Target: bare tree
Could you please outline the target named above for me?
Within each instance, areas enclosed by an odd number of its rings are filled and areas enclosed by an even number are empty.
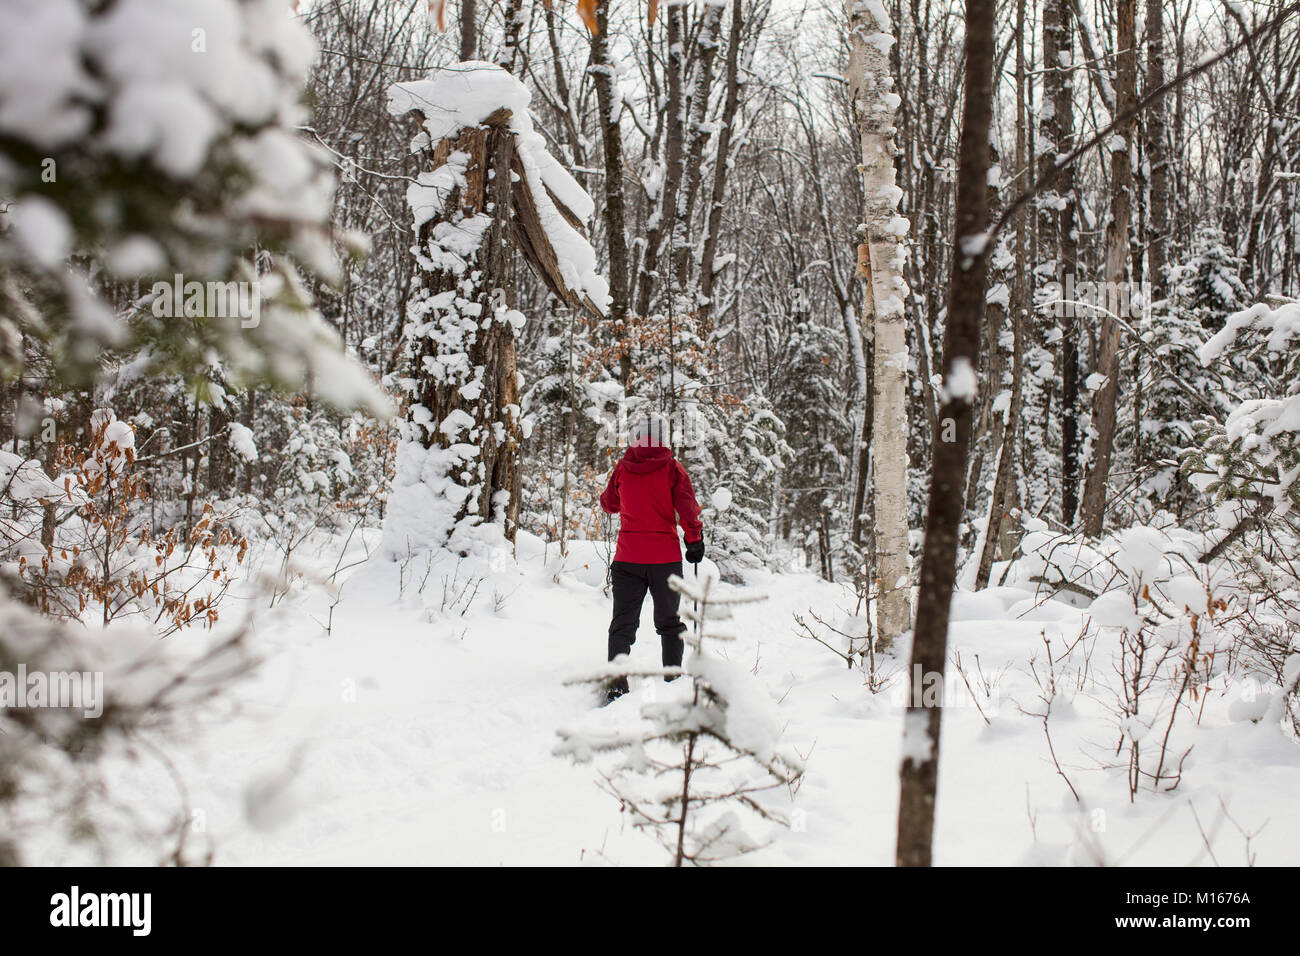
[[[995,3],[991,0],[967,0],[965,20],[965,93],[959,155],[953,259],[955,266],[949,278],[948,317],[944,340],[943,403],[939,411],[940,431],[934,450],[911,665],[913,690],[905,718],[896,861],[901,866],[930,866],[937,787],[942,699],[926,700],[926,687],[941,686],[946,663],[950,604],[955,581],[958,532],[963,516],[963,492],[969,453],[975,380],[988,262],[988,175],[990,164],[989,132],[992,119]]]
[[[1135,0],[1118,0],[1116,43],[1116,123],[1110,140],[1111,162],[1111,217],[1106,231],[1105,278],[1111,289],[1118,289],[1126,282],[1130,255],[1129,232],[1132,203],[1132,132],[1136,107],[1136,63]],[[1115,439],[1118,394],[1120,325],[1111,314],[1102,314],[1098,353],[1098,371],[1106,378],[1094,394],[1092,458],[1085,482],[1083,500],[1083,531],[1091,537],[1102,533],[1108,497],[1108,480]]]
[[[738,114],[742,84],[741,69],[741,49],[746,19],[743,11],[742,0],[732,0],[731,17],[728,36],[723,81],[725,85],[723,119],[717,133],[712,182],[701,255],[699,288],[703,309],[713,312],[713,290],[718,270],[714,266],[721,232],[723,207],[730,170],[735,121]],[[756,28],[761,25],[768,5],[764,2],[753,19]]]
[[[669,250],[677,223],[678,195],[684,171],[685,143],[685,67],[687,38],[685,22],[685,4],[677,0],[670,0],[665,17],[668,48],[665,69],[666,76],[665,135],[662,184],[657,185],[653,199],[654,212],[648,226],[636,279],[635,313],[643,317],[649,314],[656,284],[664,285],[658,271],[662,255]]]
[[[1043,13],[1043,108],[1040,115],[1039,176],[1045,178],[1048,188],[1039,206],[1039,245],[1052,259],[1038,268],[1049,279],[1063,280],[1077,270],[1078,246],[1074,218],[1075,203],[1074,165],[1056,169],[1057,158],[1072,151],[1074,138],[1073,49],[1069,0],[1048,0]],[[1058,304],[1051,306],[1061,332],[1060,353],[1061,477],[1061,518],[1066,525],[1073,523],[1078,506],[1079,478],[1079,332],[1074,309]]]
[[[625,387],[631,381],[632,358],[625,331],[630,302],[629,269],[625,196],[623,183],[624,159],[621,126],[623,104],[617,93],[613,62],[609,49],[609,14],[612,0],[606,0],[596,6],[597,29],[591,33],[591,73],[596,92],[599,111],[598,121],[603,149],[604,171],[604,199],[602,213],[608,250],[609,276],[611,301],[608,317],[610,330],[625,343],[619,358],[621,375]]]
[[[1146,248],[1152,297],[1157,302],[1166,296],[1166,272],[1168,251],[1169,157],[1164,101],[1160,101],[1150,107],[1146,120],[1146,151],[1149,170],[1149,202],[1147,220]],[[1164,5],[1162,0],[1146,0],[1147,52],[1145,90],[1149,92],[1160,87],[1164,81]]]
[[[1013,335],[1012,360],[1013,364],[1011,394],[996,446],[998,454],[986,528],[975,583],[977,589],[987,586],[1003,530],[1003,525],[1014,499],[1012,484],[1016,453],[1016,438],[1023,408],[1024,320],[1027,297],[1028,222],[1023,210],[1017,218],[1015,264],[1015,287],[1011,305]],[[1016,144],[1015,165],[1018,174],[1025,169],[1028,155],[1026,137],[1028,126],[1026,114],[1027,72],[1025,46],[1026,0],[1018,0],[1017,10],[1016,61]],[[997,356],[1001,329],[990,318],[987,323],[991,357]],[[1001,386],[1002,363],[990,361],[989,391]],[[991,404],[987,399],[981,404],[987,409]]]

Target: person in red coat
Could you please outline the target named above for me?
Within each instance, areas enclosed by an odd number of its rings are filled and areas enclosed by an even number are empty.
[[[661,417],[647,414],[637,421],[630,446],[615,467],[600,500],[604,512],[620,515],[620,529],[611,570],[613,613],[608,635],[608,661],[629,653],[634,642],[644,597],[649,590],[654,604],[654,625],[661,639],[662,662],[665,667],[680,667],[684,651],[682,637],[685,627],[678,614],[679,594],[668,587],[669,576],[682,574],[682,554],[676,530],[679,521],[686,541],[686,560],[698,564],[705,555],[699,505],[685,468],[674,456],[669,443],[668,423]],[[607,689],[607,703],[628,691],[626,678],[618,678]]]

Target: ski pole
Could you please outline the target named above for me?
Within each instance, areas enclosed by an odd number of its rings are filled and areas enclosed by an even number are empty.
[[[694,627],[694,631],[698,641],[699,628],[700,624],[699,617],[699,602],[698,597],[692,602],[695,610],[693,623]],[[697,561],[694,565],[694,573],[696,580],[696,589],[695,593],[698,594],[698,571],[699,565]]]

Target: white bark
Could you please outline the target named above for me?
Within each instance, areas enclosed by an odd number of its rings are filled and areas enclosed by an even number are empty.
[[[907,222],[897,211],[901,193],[895,182],[895,115],[899,102],[890,73],[888,51],[893,42],[884,5],[877,0],[849,0],[850,46],[849,78],[861,139],[865,237],[859,252],[859,275],[868,281],[862,310],[863,333],[874,342],[873,451],[872,489],[875,520],[875,553],[879,583],[877,625],[881,643],[886,646],[911,628],[906,482],[907,454],[906,378],[907,358],[904,309],[909,290],[903,276]]]

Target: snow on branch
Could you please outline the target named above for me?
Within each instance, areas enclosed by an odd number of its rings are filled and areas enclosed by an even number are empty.
[[[1285,303],[1275,310],[1266,304],[1258,304],[1229,316],[1223,328],[1201,347],[1198,354],[1203,365],[1207,366],[1222,357],[1225,351],[1234,346],[1239,337],[1248,330],[1266,333],[1266,348],[1273,353],[1285,353],[1291,346],[1292,339],[1300,339],[1300,303]]]
[[[1279,516],[1300,505],[1300,387],[1293,374],[1299,360],[1295,353],[1300,335],[1300,303],[1288,302],[1275,308],[1263,303],[1230,315],[1224,326],[1201,347],[1198,354],[1203,366],[1222,360],[1243,334],[1253,332],[1264,335],[1263,348],[1271,355],[1287,358],[1286,396],[1243,400],[1222,422],[1208,420],[1196,423],[1197,447],[1184,462],[1183,469],[1190,474],[1194,485],[1218,501],[1262,495],[1270,497]]]

